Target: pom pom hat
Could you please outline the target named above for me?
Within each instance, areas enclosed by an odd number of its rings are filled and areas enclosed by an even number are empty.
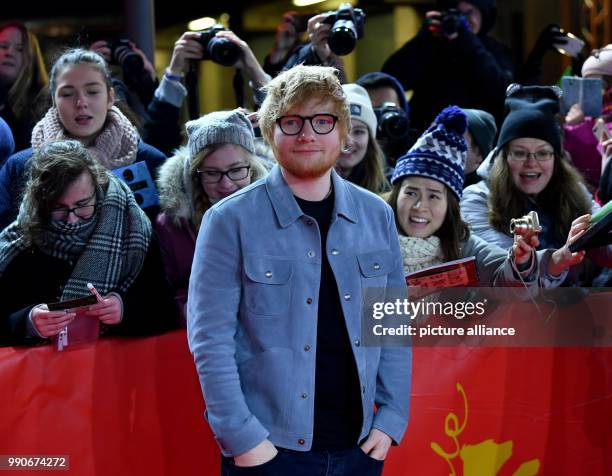
[[[399,159],[391,180],[392,185],[407,176],[419,176],[436,180],[446,185],[459,201],[462,195],[467,146],[464,137],[467,125],[466,114],[456,106],[449,106],[438,115],[433,123],[406,154]]]

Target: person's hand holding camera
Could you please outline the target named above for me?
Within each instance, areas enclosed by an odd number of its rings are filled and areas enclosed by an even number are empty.
[[[307,31],[310,43],[318,57],[324,65],[331,65],[339,59],[330,49],[328,42],[332,26],[322,21],[326,19],[326,15],[316,15],[309,19],[307,26]]]
[[[270,78],[265,72],[255,56],[248,43],[241,39],[231,30],[218,31],[215,36],[219,38],[224,38],[228,40],[239,47],[241,54],[239,59],[234,66],[240,69],[245,70],[250,77],[254,87],[256,88],[260,88],[269,82]]]
[[[435,36],[440,36],[444,37],[450,41],[455,40],[458,36],[458,31],[450,32],[444,32],[442,26],[443,12],[437,11],[427,11],[425,17],[425,22],[427,26],[428,31]]]
[[[527,265],[532,258],[535,250],[539,245],[539,239],[537,234],[533,234],[528,237],[520,235],[516,235],[512,249],[512,256],[515,264],[520,267]]]
[[[554,252],[553,253],[549,262],[548,271],[551,276],[559,276],[565,269],[578,264],[583,260],[586,253],[584,250],[572,253],[568,247],[579,238],[590,226],[591,218],[591,214],[586,214],[579,217],[573,221],[565,245]]]
[[[178,76],[182,76],[186,69],[189,60],[198,60],[202,58],[203,50],[201,43],[198,41],[199,37],[199,33],[195,32],[185,32],[175,43],[168,71],[171,75]]]
[[[89,49],[103,57],[107,63],[111,64],[111,49],[107,41],[103,40],[98,40],[91,44]]]

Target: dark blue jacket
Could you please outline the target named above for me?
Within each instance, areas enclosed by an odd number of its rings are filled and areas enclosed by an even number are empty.
[[[11,156],[0,170],[0,232],[16,219],[22,197],[23,191],[27,182],[30,166],[30,160],[33,154],[32,148],[30,148],[19,152]],[[155,148],[141,141],[139,141],[136,162],[145,161],[153,179],[156,180],[159,167],[165,162],[166,156],[161,152]],[[150,217],[151,215],[148,210],[145,210]],[[156,212],[158,208],[156,205]]]

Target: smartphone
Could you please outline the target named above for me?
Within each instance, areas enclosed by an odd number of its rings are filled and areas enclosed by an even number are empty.
[[[586,78],[570,76],[566,76],[562,78],[562,85],[563,95],[561,99],[561,107],[564,114],[568,112],[572,105],[579,104],[586,117],[599,117],[602,113],[602,83],[600,78]]]
[[[560,32],[564,37],[565,41],[562,43],[555,43],[554,46],[559,53],[575,58],[585,46],[585,42],[571,33],[567,32],[561,29]]]
[[[612,132],[608,128],[606,124],[603,119],[599,118],[595,122],[595,124],[592,130],[599,143],[602,143],[608,140],[612,139]]]

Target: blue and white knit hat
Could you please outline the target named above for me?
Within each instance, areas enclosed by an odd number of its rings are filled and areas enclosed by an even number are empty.
[[[407,153],[398,159],[391,181],[392,185],[407,176],[420,176],[436,180],[446,185],[456,196],[460,200],[462,195],[467,146],[464,137],[467,125],[467,119],[465,113],[456,106],[449,106],[438,115],[433,123],[417,141]]]

